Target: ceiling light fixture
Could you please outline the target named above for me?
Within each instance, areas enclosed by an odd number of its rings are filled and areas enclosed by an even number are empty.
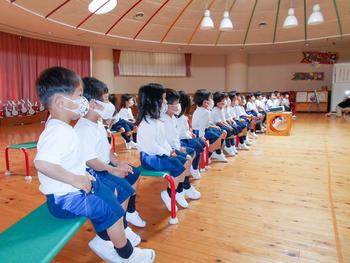
[[[313,9],[313,11],[308,20],[308,25],[316,25],[320,24],[324,22],[324,18],[320,10],[320,4],[314,4]]]
[[[117,5],[117,0],[95,0],[91,1],[88,7],[88,9],[90,12],[98,15],[105,14],[113,10]]]
[[[228,31],[233,30],[233,24],[230,18],[229,11],[227,10],[228,8],[228,1],[226,0],[226,4],[225,9],[223,16],[223,19],[221,20],[220,27],[220,31]]]
[[[210,30],[214,28],[214,25],[213,21],[210,16],[210,12],[208,8],[208,1],[206,1],[205,12],[204,11],[204,16],[201,22],[200,29],[203,30]]]
[[[285,20],[283,24],[283,27],[286,28],[292,28],[298,26],[298,21],[296,16],[295,15],[295,9],[292,7],[291,6],[288,10],[288,15]]]

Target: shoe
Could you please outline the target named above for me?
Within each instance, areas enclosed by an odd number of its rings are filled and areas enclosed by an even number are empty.
[[[130,141],[131,146],[133,149],[137,149],[137,143],[133,142],[135,141]]]
[[[238,147],[239,150],[249,150],[249,147],[245,144],[244,143],[242,144],[240,143]]]
[[[228,147],[225,146],[224,149],[227,154],[227,155],[232,157],[236,155],[235,154],[232,150],[232,146],[228,148]]]
[[[110,263],[141,263],[139,262],[146,263],[150,263],[154,262],[155,257],[155,253],[153,250],[147,249],[134,248],[132,255],[127,259],[122,259],[117,253],[112,242],[103,240],[99,236],[95,236],[88,244],[92,251],[98,256],[105,262]]]
[[[185,196],[192,200],[196,200],[200,199],[201,195],[201,193],[200,192],[196,190],[194,186],[192,186],[188,189],[184,189],[184,192]]]
[[[142,219],[137,211],[135,211],[132,213],[127,212],[126,215],[126,220],[133,225],[138,227],[142,228],[146,226],[146,222]]]
[[[190,168],[190,172],[193,178],[197,180],[199,180],[201,178],[201,174],[199,170],[200,169],[193,169],[192,165]]]
[[[130,143],[129,141],[129,143],[125,142],[126,148],[128,150],[132,149],[132,147]]]
[[[219,154],[215,153],[217,152],[213,152],[211,158],[216,159],[218,161],[224,162],[228,162],[224,154],[223,153]]]
[[[237,150],[236,146],[232,146],[232,148],[236,155],[238,154],[238,150]]]
[[[125,230],[125,233],[126,237],[130,242],[133,246],[134,247],[138,246],[141,242],[141,237],[137,234],[129,227],[128,226]]]
[[[106,241],[101,238],[100,238],[97,234],[88,244],[91,250],[99,257],[105,262],[112,263],[118,263],[122,262],[120,257],[117,253],[112,242],[113,241]]]
[[[167,191],[165,190],[161,192],[161,198],[167,208],[170,213],[171,211],[171,198],[169,196]],[[175,206],[177,212],[178,210],[178,209],[176,205]]]
[[[131,256],[127,259],[120,258],[119,256],[118,256],[120,259],[119,263],[153,263],[155,260],[156,255],[154,250],[150,249],[148,249],[134,248],[134,250]],[[109,262],[107,263],[111,263],[113,262]]]
[[[250,137],[256,138],[259,136],[254,132],[250,132],[248,133],[252,136]]]
[[[175,198],[177,203],[183,208],[188,208],[189,206],[188,202],[186,201],[184,192],[183,191],[180,193],[176,193],[176,194]]]
[[[252,145],[252,142],[248,140],[245,140],[244,143],[245,144],[248,146]]]

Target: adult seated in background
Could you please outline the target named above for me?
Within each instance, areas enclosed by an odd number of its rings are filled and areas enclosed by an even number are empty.
[[[326,117],[334,116],[338,117],[342,117],[343,113],[350,113],[350,95],[348,95],[344,97],[343,101],[338,104],[335,109],[337,111],[333,112],[330,112],[326,114]]]

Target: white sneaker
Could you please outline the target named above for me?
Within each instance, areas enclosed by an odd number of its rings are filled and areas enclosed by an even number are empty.
[[[167,190],[165,190],[161,192],[161,198],[165,205],[169,211],[170,213],[171,211],[171,199],[168,194]],[[175,206],[177,212],[178,210],[178,209],[176,205]]]
[[[259,136],[254,132],[249,132],[249,133],[253,138],[257,138]]]
[[[238,147],[239,150],[249,150],[249,147],[245,144],[244,143],[242,144],[240,143]]]
[[[188,189],[184,189],[184,192],[185,196],[192,200],[196,200],[200,199],[201,195],[201,193],[200,192],[196,190],[194,186],[192,186]]]
[[[228,156],[232,156],[231,157],[235,156],[235,152],[233,152],[232,147],[232,146],[228,148],[228,147],[225,146],[224,149]]]
[[[133,262],[137,263],[141,262],[146,263],[150,263],[154,262],[155,256],[155,252],[152,250],[146,249],[134,248],[133,254],[132,254],[129,259],[122,259],[117,253],[112,242],[110,241],[106,241],[102,239],[98,236],[96,236],[88,244],[92,251],[104,261],[108,263],[125,263],[129,262],[129,263]],[[142,258],[137,257],[134,254],[140,254],[143,253]],[[135,261],[135,256],[138,259],[136,260]]]
[[[218,161],[224,162],[228,162],[226,158],[222,152],[220,155],[215,152],[213,152],[211,158],[216,159]]]
[[[197,180],[199,180],[201,178],[201,174],[199,170],[200,169],[193,169],[192,165],[190,168],[190,172],[193,178]]]
[[[237,150],[236,146],[232,146],[232,148],[236,155],[238,154],[238,150]]]
[[[128,150],[132,149],[132,147],[130,143],[129,141],[129,143],[125,142],[126,149]]]
[[[121,261],[116,261],[119,257],[116,252],[113,245],[112,241],[106,241],[101,238],[97,235],[88,243],[88,244],[91,250],[98,256],[103,260],[107,262],[119,262]]]
[[[128,213],[127,211],[126,216],[126,220],[133,225],[138,227],[142,228],[146,226],[146,222],[142,219],[137,211],[132,212],[134,213]]]
[[[137,234],[129,227],[128,226],[125,230],[125,233],[126,237],[130,242],[133,246],[134,247],[138,246],[141,242],[141,237]]]
[[[123,259],[118,256],[120,259],[119,263],[153,263],[155,260],[156,255],[154,250],[150,249],[148,249],[134,248],[134,250],[131,256],[127,259]],[[111,263],[113,262],[109,262],[107,263]]]
[[[248,145],[246,146],[251,146],[252,144],[252,142],[248,140],[247,140],[243,142],[245,143],[244,144]]]
[[[180,192],[182,193],[176,193],[176,194],[175,198],[177,203],[183,208],[188,208],[189,206],[188,202],[186,201],[184,192]]]
[[[130,141],[131,146],[133,149],[137,149],[137,143],[133,142],[135,141]]]

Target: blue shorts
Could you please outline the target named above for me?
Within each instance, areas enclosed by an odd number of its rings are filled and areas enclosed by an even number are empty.
[[[93,190],[90,194],[83,191],[72,192],[62,196],[52,195],[54,194],[47,195],[47,203],[49,211],[53,216],[64,219],[80,217],[86,217],[91,220],[96,232],[101,232],[109,228],[124,216],[125,212],[113,191],[101,181],[99,177],[93,183]]]
[[[169,172],[171,176],[176,177],[180,176],[185,170],[184,164],[187,160],[182,157],[178,156],[168,156],[164,155],[160,156],[156,155],[148,155],[148,154],[144,152],[140,152],[141,165],[145,168],[149,170],[162,171],[167,171]]]
[[[180,140],[181,146],[187,148],[185,149],[190,148],[194,149],[198,156],[202,151],[203,151],[206,145],[204,141],[203,143],[203,140],[197,137],[198,138],[188,139],[184,139]]]
[[[113,192],[117,190],[117,197],[119,202],[122,203],[128,199],[131,196],[135,194],[135,190],[134,189],[131,185],[126,179],[115,176],[111,174],[106,171],[102,171],[100,172],[96,171],[91,168],[87,168],[86,171],[96,178],[99,178],[101,182],[111,189]]]

